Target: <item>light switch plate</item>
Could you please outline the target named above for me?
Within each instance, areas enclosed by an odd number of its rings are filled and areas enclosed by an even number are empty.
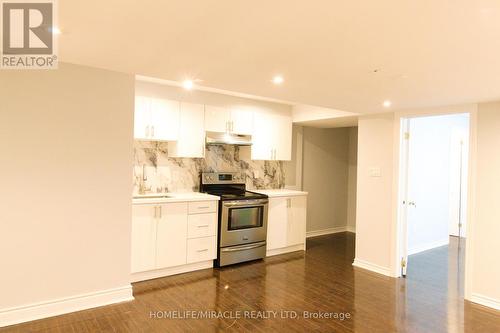
[[[369,173],[370,177],[377,177],[375,178],[381,177],[381,168],[379,167],[372,167],[369,169]]]

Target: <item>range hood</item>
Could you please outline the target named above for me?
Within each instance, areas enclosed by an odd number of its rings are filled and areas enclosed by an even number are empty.
[[[243,146],[248,146],[252,145],[252,137],[249,135],[243,135],[228,133],[210,132],[206,132],[206,145],[223,145],[225,144]]]

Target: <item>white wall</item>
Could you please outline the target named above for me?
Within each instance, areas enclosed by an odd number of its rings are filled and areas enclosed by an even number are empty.
[[[467,267],[466,278],[470,280],[466,289],[466,295],[473,301],[489,306],[500,309],[500,267],[498,263],[498,255],[500,251],[499,237],[500,233],[500,207],[498,203],[500,183],[500,102],[478,104],[477,125],[477,147],[475,194],[473,219],[470,224],[467,245],[467,256],[466,261],[471,262],[471,267]]]
[[[351,127],[349,130],[349,139],[348,162],[348,183],[347,216],[347,229],[351,232],[355,232],[356,218],[356,211],[357,189],[357,170],[358,138],[358,127]]]
[[[391,244],[394,230],[392,224],[394,205],[393,207],[394,173],[394,143],[395,117],[393,113],[373,115],[359,117],[358,141],[357,205],[356,216],[356,249],[354,265],[360,267],[378,272],[387,275],[393,275],[393,268],[392,255],[394,248]]]
[[[133,131],[134,77],[120,73],[61,63],[58,70],[22,71],[3,71],[0,75],[0,149],[2,157],[0,212],[0,326],[15,322],[77,309],[83,307],[131,299],[130,272],[130,252]],[[55,300],[64,300],[84,294],[101,293],[94,298],[71,300],[66,304],[50,304]],[[28,307],[39,302],[47,304],[32,308]]]
[[[498,152],[500,145],[500,102],[492,103],[462,105],[420,110],[416,110],[361,117],[359,125],[358,166],[358,199],[356,229],[356,257],[354,265],[392,276],[396,276],[400,273],[397,230],[398,202],[398,180],[400,120],[402,117],[457,113],[467,113],[471,114],[470,161],[469,217],[466,259],[465,298],[500,310],[500,269],[497,264],[497,255],[500,251],[498,236],[500,232],[500,207],[497,203],[497,189],[500,185],[500,158]],[[381,165],[381,179],[369,177],[369,168],[374,165]]]
[[[469,127],[468,114],[452,115],[410,118],[409,178],[408,180],[409,188],[407,200],[416,202],[416,207],[408,206],[408,251],[410,255],[436,247],[448,244],[450,232],[449,228],[452,202],[450,197],[451,185],[450,173],[452,168],[451,152],[452,144],[452,135],[457,130],[468,132]]]
[[[311,236],[322,232],[347,231],[348,215],[349,174],[350,128],[343,128],[325,129],[309,127],[303,127],[303,189],[308,192],[307,230]]]

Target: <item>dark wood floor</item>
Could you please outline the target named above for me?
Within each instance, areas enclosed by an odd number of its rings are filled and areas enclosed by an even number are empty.
[[[211,269],[133,284],[136,301],[94,309],[0,329],[0,332],[216,332],[454,332],[500,332],[500,312],[463,301],[463,252],[457,250],[457,240],[453,238],[449,247],[440,248],[410,257],[408,279],[393,279],[352,267],[354,251],[354,235],[346,233],[308,239],[306,254],[299,252],[270,258],[262,261],[215,270]],[[186,310],[203,311],[207,310],[231,311],[234,316],[240,311],[254,311],[288,310],[298,314],[298,319],[284,319],[279,316],[275,319],[171,319],[151,318],[151,313],[159,314]],[[302,319],[303,311],[351,314],[351,319]]]

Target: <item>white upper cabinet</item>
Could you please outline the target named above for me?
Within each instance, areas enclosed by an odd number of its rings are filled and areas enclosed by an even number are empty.
[[[180,102],[161,99],[151,99],[151,122],[153,127],[152,138],[159,141],[174,141],[178,139],[179,131],[179,114]]]
[[[231,124],[230,128],[232,133],[246,135],[253,135],[254,125],[253,112],[249,110],[235,109],[231,109]]]
[[[134,139],[144,139],[149,140],[150,136],[151,116],[151,99],[146,97],[136,96],[135,99],[134,125]]]
[[[223,107],[219,107],[206,105],[205,108],[205,130],[212,132],[219,132],[221,133],[228,132],[229,128],[230,112],[229,110]]]
[[[292,142],[292,121],[291,116],[289,116],[259,112],[254,113],[254,132],[252,138],[253,143],[251,156],[253,160],[291,160]]]
[[[205,108],[205,131],[225,133],[225,132],[230,133],[246,135],[253,135],[253,112],[249,110],[239,109],[236,108],[232,109],[228,109],[223,107],[219,107],[206,105]]]
[[[272,126],[269,115],[264,113],[254,113],[254,120],[255,124],[254,131],[252,138],[251,157],[252,160],[273,160],[274,144],[274,135]]]
[[[179,102],[162,99],[153,98],[141,96],[136,96],[135,103],[134,130],[134,138],[140,140],[163,141],[174,141],[178,139],[179,131]]]
[[[169,142],[169,157],[203,158],[205,154],[205,112],[204,105],[200,104],[187,103],[181,102],[180,109],[180,122],[178,140],[174,142]]]

